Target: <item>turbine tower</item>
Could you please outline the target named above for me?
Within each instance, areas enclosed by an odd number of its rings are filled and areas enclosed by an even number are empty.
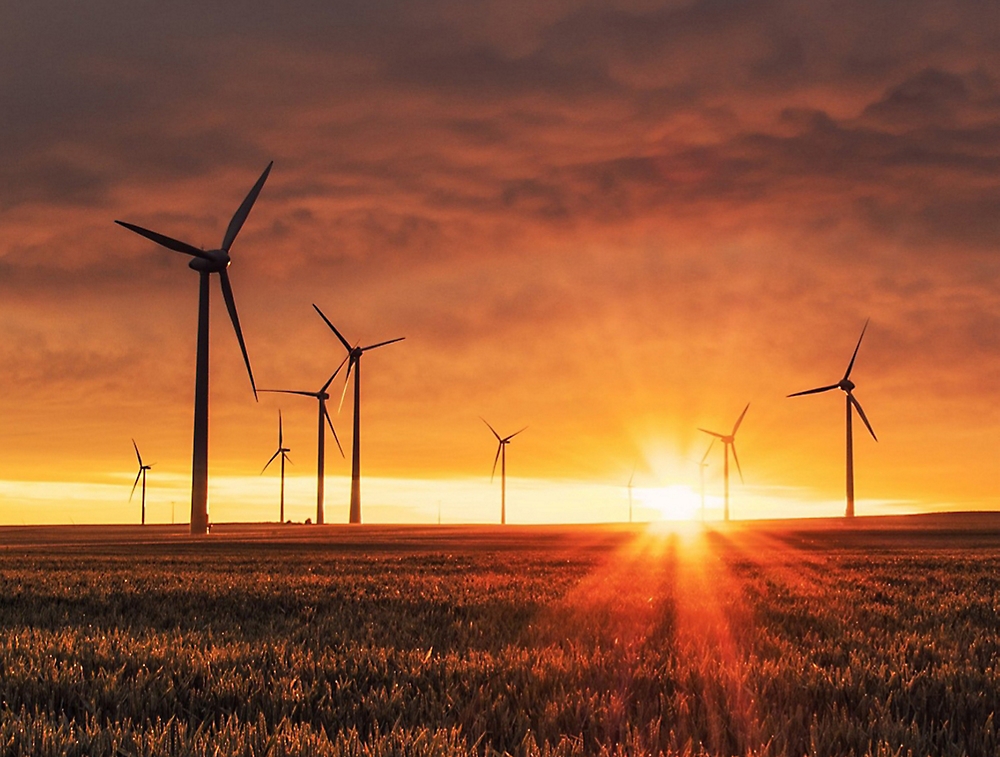
[[[209,529],[208,498],[209,336],[210,277],[214,272],[219,275],[222,294],[240,346],[254,395],[256,400],[256,390],[251,367],[240,325],[233,293],[227,270],[230,263],[230,249],[247,218],[273,165],[271,161],[232,218],[226,231],[220,249],[207,251],[136,225],[116,220],[116,223],[168,249],[192,256],[188,266],[199,273],[200,283],[192,464],[192,485],[190,530],[191,534],[206,534]]]
[[[491,474],[491,484],[494,479],[497,460],[501,461],[502,486],[501,489],[501,524],[505,526],[506,520],[505,495],[505,449],[513,437],[524,431],[528,427],[525,427],[514,433],[505,437],[501,437],[496,431],[485,419],[480,416],[483,421],[490,429],[498,441],[498,447]]]
[[[141,496],[142,505],[141,516],[141,524],[145,526],[146,512],[146,472],[151,469],[152,465],[145,465],[142,460],[138,447],[134,439],[132,439],[139,465],[139,469],[131,492],[129,501],[131,502],[136,488],[141,478],[142,483]]]
[[[349,343],[319,308],[313,303],[314,308],[327,325],[335,334],[348,352],[348,367],[341,402],[341,406],[353,370],[355,380],[354,387],[352,473],[352,479],[349,523],[354,524],[361,524],[360,460],[360,361],[364,352],[397,342],[402,341],[405,337],[396,338],[362,347],[356,345],[352,347]]]
[[[312,397],[318,401],[318,435],[317,458],[317,507],[316,522],[319,526],[325,523],[325,425],[328,424],[343,458],[344,453],[326,406],[326,402],[330,397],[327,390],[346,360],[346,358],[319,390],[315,392],[301,390],[263,389],[258,391],[272,393],[284,393]]]
[[[749,407],[749,402],[734,425],[731,433],[727,435],[701,428],[699,430],[721,440],[724,446],[724,521],[728,522],[730,518],[729,493],[729,451],[732,450],[733,457],[742,483],[743,478],[734,443],[735,436]]]
[[[708,466],[707,458],[714,444],[714,439],[712,439],[709,446],[699,464],[700,480],[701,510],[701,520],[703,524],[705,521],[706,508],[705,503],[705,470]]]
[[[633,523],[633,484],[635,469],[635,465],[627,485],[629,509],[629,524]]]
[[[855,514],[853,450],[852,407],[856,409],[861,419],[875,441],[878,441],[861,405],[852,393],[857,386],[849,379],[857,356],[860,345],[868,325],[869,319],[865,323],[851,359],[843,377],[838,383],[787,395],[791,397],[827,392],[839,388],[845,393],[846,411],[846,493],[847,501],[845,517],[853,518]]]
[[[283,447],[283,436],[281,412],[279,408],[279,422],[278,445],[277,450],[268,461],[261,472],[261,476],[274,460],[280,456],[281,460],[280,465],[280,523],[284,524],[285,520],[284,510],[285,472],[285,466],[286,460],[291,461],[287,454],[291,449]]]

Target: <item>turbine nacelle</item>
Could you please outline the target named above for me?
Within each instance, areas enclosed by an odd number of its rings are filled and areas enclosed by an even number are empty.
[[[838,385],[840,389],[849,394],[857,387],[851,380],[844,378],[846,379],[841,380]]]
[[[231,262],[231,258],[228,252],[218,248],[217,250],[205,251],[205,257],[193,257],[189,262],[189,267],[194,270],[201,272],[212,273],[218,273],[228,268]]]

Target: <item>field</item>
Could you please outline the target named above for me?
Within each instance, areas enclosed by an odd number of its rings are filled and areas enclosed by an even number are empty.
[[[994,755],[1000,751],[994,720],[1000,701],[1000,516],[954,515],[838,522],[760,523],[726,529],[672,531],[621,527],[218,527],[208,539],[190,539],[177,527],[0,529],[0,755],[457,755],[461,754]]]

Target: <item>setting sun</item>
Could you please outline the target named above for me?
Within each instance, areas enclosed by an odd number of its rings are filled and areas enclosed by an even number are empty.
[[[700,496],[687,485],[677,484],[674,485],[637,490],[636,495],[642,506],[656,513],[656,517],[661,520],[682,521],[696,520],[700,518]]]

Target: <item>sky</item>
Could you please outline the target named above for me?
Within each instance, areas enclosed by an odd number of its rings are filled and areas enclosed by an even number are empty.
[[[489,480],[496,444],[480,415],[504,434],[528,427],[508,448],[509,516],[525,522],[622,519],[631,477],[642,518],[690,514],[709,438],[698,427],[727,432],[749,401],[736,443],[744,479],[731,478],[734,517],[828,516],[843,511],[845,402],[841,393],[786,399],[786,394],[839,381],[867,318],[870,322],[851,378],[879,441],[854,424],[858,514],[996,508],[1000,503],[1000,261],[1000,6],[984,2],[579,2],[357,1],[218,4],[38,1],[0,9],[0,523],[130,521],[139,517],[128,496],[137,469],[131,438],[149,463],[150,519],[187,519],[198,286],[187,260],[113,224],[123,219],[209,249],[218,246],[232,215],[269,160],[274,167],[232,251],[231,279],[258,387],[317,390],[344,358],[343,348],[310,306],[316,303],[353,344],[407,337],[363,358],[362,422],[366,520],[429,520],[481,521],[497,518],[500,482]],[[259,472],[276,447],[278,408],[291,452],[289,510],[297,520],[314,515],[316,408],[312,399],[262,394],[255,402],[216,281],[212,283],[211,454],[213,520],[276,518],[277,477]],[[328,521],[346,520],[349,463],[328,445]],[[710,515],[720,510],[722,450],[714,446],[705,475]],[[333,419],[349,451],[351,397]]]

